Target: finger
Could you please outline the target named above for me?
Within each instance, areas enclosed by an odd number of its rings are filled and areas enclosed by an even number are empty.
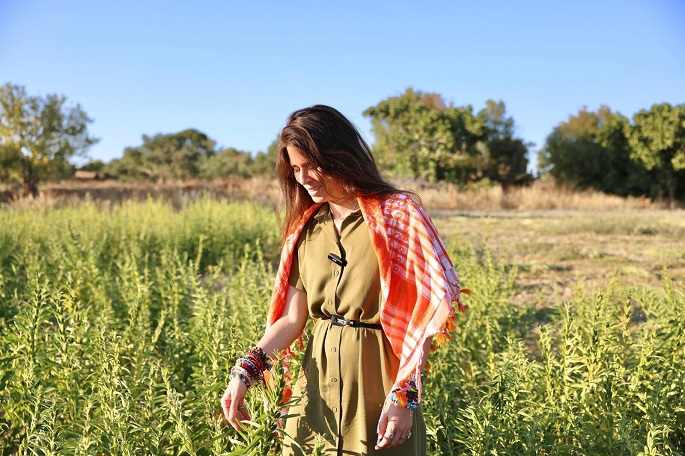
[[[233,415],[229,418],[229,422],[234,429],[239,432],[242,430],[241,422],[238,417],[237,415]]]
[[[400,443],[402,433],[395,430],[397,431],[395,431],[389,435],[387,435],[388,441],[387,448],[392,448],[398,446]]]
[[[399,446],[405,443],[408,439],[409,438],[408,435],[411,435],[407,432],[402,432],[404,433],[401,433],[398,441],[397,446]]]
[[[411,436],[411,427],[410,429],[403,433],[402,436],[402,440],[400,443],[400,445],[405,442],[409,440]]]
[[[407,436],[410,432],[412,428],[402,431],[399,427],[394,429],[392,433],[386,433],[386,436],[388,436],[388,441],[387,448],[397,447],[401,445],[408,439]],[[392,438],[389,437],[392,436]]]
[[[384,436],[382,436],[378,441],[376,445],[375,444],[375,449],[377,450],[386,448],[388,444],[388,439]]]
[[[379,441],[384,434],[387,427],[388,422],[388,418],[386,414],[384,413],[383,413],[380,418],[377,427],[377,433],[379,437]]]
[[[250,415],[244,403],[238,406],[238,411],[241,417],[241,421],[250,421],[251,419]]]
[[[396,437],[394,441],[389,445],[389,448],[393,448],[398,447],[404,443],[404,440],[402,436],[401,435],[397,437]]]
[[[397,436],[391,428],[393,426],[388,426],[383,434],[379,434],[379,440],[376,446],[376,449],[387,448],[391,447],[391,443]]]
[[[241,421],[244,419],[242,411],[238,409],[239,404],[237,400],[233,400],[230,404],[229,417],[229,421],[233,428],[238,431],[242,431]]]
[[[386,430],[388,422],[387,414],[386,413],[382,413],[377,426],[377,436],[378,434],[376,448],[378,448],[382,440]]]
[[[226,391],[222,397],[220,403],[221,401],[221,405],[223,412],[223,413],[226,419],[229,420],[229,416],[230,404],[231,401],[229,393],[227,389]]]

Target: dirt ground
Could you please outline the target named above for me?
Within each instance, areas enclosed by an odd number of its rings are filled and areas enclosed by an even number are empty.
[[[570,298],[581,280],[584,287],[593,288],[604,287],[612,280],[617,280],[623,286],[643,284],[660,288],[665,269],[678,290],[685,290],[685,210],[581,211],[544,210],[536,211],[503,211],[435,211],[431,214],[443,238],[448,242],[454,239],[468,241],[478,249],[489,248],[496,259],[518,269],[518,283],[520,290],[515,299],[520,304],[535,302],[542,306]]]

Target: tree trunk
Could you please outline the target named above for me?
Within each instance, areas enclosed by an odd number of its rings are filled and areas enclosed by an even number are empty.
[[[37,185],[38,183],[38,179],[31,163],[27,159],[23,159],[23,196],[28,196],[30,195],[35,198],[39,194]]]
[[[23,186],[23,194],[24,196],[28,196],[30,195],[35,198],[39,195],[37,184],[24,181]]]

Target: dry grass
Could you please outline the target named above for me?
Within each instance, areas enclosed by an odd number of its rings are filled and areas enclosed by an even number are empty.
[[[12,193],[8,188],[0,188],[0,204],[28,207],[50,207],[75,204],[82,200],[101,201],[112,205],[125,200],[161,199],[172,202],[176,208],[188,201],[192,201],[204,193],[210,193],[221,199],[242,201],[247,200],[274,207],[279,203],[280,193],[277,182],[268,178],[232,178],[223,180],[170,182],[156,184],[144,183],[123,183],[115,181],[64,181],[56,183],[47,183],[41,187],[41,195],[35,200],[31,198],[19,198],[16,191]],[[464,190],[450,184],[429,184],[412,181],[397,181],[396,186],[418,193],[428,210],[574,210],[615,211],[639,209],[667,209],[666,202],[654,202],[647,198],[624,198],[593,191],[578,191],[557,187],[550,183],[536,182],[531,187],[513,188],[506,192],[499,186],[477,188]]]
[[[570,189],[558,187],[551,183],[538,182],[528,187],[513,188],[505,192],[501,186],[497,186],[462,190],[451,184],[419,184],[412,182],[401,183],[402,188],[414,191],[420,195],[424,204],[430,209],[484,210],[514,209],[518,210],[551,209],[616,210],[658,208],[666,208],[665,203],[653,202],[647,198],[640,198],[632,197],[624,198],[593,191],[577,191]]]
[[[542,307],[549,305],[558,297],[567,300],[572,300],[574,289],[580,284],[588,289],[607,286],[612,279],[625,286],[648,285],[660,289],[665,271],[677,285],[685,282],[685,210],[657,210],[651,209],[603,212],[587,210],[472,211],[432,211],[433,218],[443,238],[453,241],[467,241],[481,249],[490,249],[494,256],[518,271],[518,282],[521,288],[516,300],[520,304],[538,301]],[[459,259],[454,259],[458,268]]]
[[[276,180],[264,178],[253,178],[247,179],[236,178],[212,181],[193,181],[153,183],[128,183],[109,180],[101,181],[64,181],[56,183],[48,183],[40,187],[40,194],[37,198],[27,197],[19,197],[16,191],[10,199],[8,189],[4,190],[4,199],[0,197],[0,208],[3,204],[13,208],[37,208],[71,206],[76,205],[82,201],[89,201],[104,205],[118,204],[124,201],[143,201],[150,199],[167,201],[177,208],[206,194],[214,195],[218,200],[241,201],[248,200],[268,206],[276,206],[280,197],[280,192]]]

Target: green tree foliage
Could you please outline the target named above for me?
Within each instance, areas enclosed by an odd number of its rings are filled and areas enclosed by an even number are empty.
[[[227,148],[209,157],[201,163],[198,177],[211,179],[222,178],[229,176],[247,177],[262,176],[270,176],[274,173],[276,162],[276,150],[278,138],[269,147],[267,153],[259,152],[253,155],[249,152],[238,150],[234,148]]]
[[[198,177],[212,179],[230,176],[246,177],[250,177],[256,174],[266,174],[264,162],[268,162],[264,153],[259,153],[254,157],[248,152],[240,151],[233,148],[228,148],[204,160],[200,165]],[[258,173],[255,168],[260,168]]]
[[[275,172],[275,164],[276,166],[275,156],[272,156],[268,153],[259,152],[252,158],[251,168],[253,176],[273,176]]]
[[[231,176],[248,177],[272,173],[276,162],[265,153],[260,152],[253,156],[250,152],[241,151],[234,148],[216,149],[216,143],[205,134],[195,129],[188,129],[177,133],[167,134],[158,134],[152,137],[143,136],[143,144],[136,147],[126,147],[122,159],[114,159],[105,165],[104,170],[108,176],[123,180],[148,180],[158,182],[168,180],[179,180],[195,178],[213,179]]]
[[[613,113],[607,106],[603,106],[595,113],[584,108],[564,122],[559,123],[547,138],[544,148],[540,151],[538,167],[543,172],[548,172],[557,183],[566,183],[581,189],[593,188],[604,192],[618,194],[623,196],[649,194],[652,176],[642,164],[631,159],[631,151],[627,136],[631,127],[628,119],[619,113]]]
[[[105,171],[110,175],[126,180],[146,179],[153,181],[163,181],[169,179],[185,179],[194,177],[198,175],[202,161],[211,157],[215,154],[215,142],[205,134],[195,129],[189,129],[173,134],[158,134],[152,137],[143,134],[143,145],[136,147],[127,147],[122,158],[114,160],[108,164]]]
[[[514,122],[514,118],[506,116],[506,107],[503,101],[496,102],[492,100],[486,100],[486,107],[480,111],[478,115],[485,120],[485,126],[488,131],[488,138],[492,140],[513,138],[515,133]]]
[[[432,182],[444,179],[465,183],[471,182],[481,179],[485,174],[485,162],[482,145],[487,136],[483,118],[475,115],[471,106],[461,107],[446,104],[442,97],[435,93],[425,93],[408,88],[403,95],[389,98],[366,110],[363,115],[371,118],[373,132],[376,138],[374,153],[380,166],[394,176],[424,179]]]
[[[80,167],[79,170],[94,172],[98,173],[103,172],[106,165],[103,161],[99,160],[93,160]]]
[[[70,108],[65,105],[66,97],[53,94],[45,97],[29,96],[23,87],[6,83],[0,90],[0,163],[2,170],[0,178],[10,181],[17,181],[22,183],[25,194],[38,195],[38,183],[42,180],[65,177],[73,172],[73,167],[68,160],[75,156],[84,156],[91,145],[95,144],[98,140],[88,135],[87,125],[92,121],[79,105]]]
[[[479,112],[478,116],[484,120],[487,140],[485,145],[487,162],[486,171],[486,177],[494,182],[499,182],[505,190],[510,186],[527,184],[532,181],[532,177],[528,172],[528,146],[520,139],[515,137],[514,118],[506,116],[506,107],[503,101],[496,102],[488,100],[484,109]]]
[[[685,196],[685,105],[672,106],[667,103],[653,105],[649,111],[642,110],[633,116],[633,127],[626,129],[631,151],[631,157],[640,162],[649,170],[653,171],[656,178],[654,182],[661,196],[666,195],[671,203],[679,196]]]

